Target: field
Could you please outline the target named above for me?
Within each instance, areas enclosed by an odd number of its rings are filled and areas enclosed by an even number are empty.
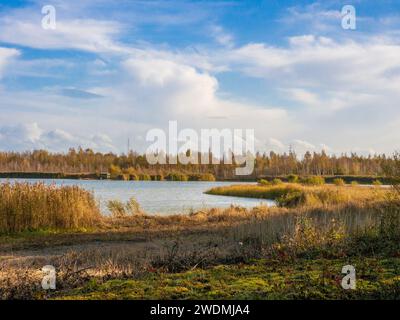
[[[281,201],[279,207],[258,207],[251,209],[236,207],[195,212],[189,215],[153,216],[140,212],[108,217],[99,216],[94,202],[92,210],[82,210],[76,224],[67,224],[72,214],[64,215],[61,209],[55,213],[62,223],[44,227],[38,213],[48,214],[49,210],[16,210],[32,202],[31,194],[48,195],[47,206],[62,208],[63,200],[74,194],[76,202],[91,203],[90,194],[72,189],[47,189],[39,185],[27,189],[23,184],[8,190],[8,206],[3,206],[0,215],[5,222],[9,212],[31,212],[0,236],[0,298],[7,299],[263,299],[391,299],[400,297],[400,205],[397,194],[393,190],[376,187],[336,186],[303,186],[296,183],[268,186],[242,186],[243,195],[251,193],[274,195],[274,199],[301,199],[294,201]],[[42,267],[51,264],[57,269],[57,290],[44,291],[41,287]],[[353,265],[357,271],[357,286],[355,290],[345,290],[341,287],[342,269],[344,265]],[[237,190],[237,186],[222,190],[233,190]]]

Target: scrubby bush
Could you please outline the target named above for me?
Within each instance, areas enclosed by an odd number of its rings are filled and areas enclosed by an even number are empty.
[[[163,181],[164,179],[164,178],[163,174],[156,174],[158,175],[154,175],[152,178],[152,180],[157,181]]]
[[[147,174],[140,174],[139,177],[140,180],[145,181],[151,181],[151,176]]]
[[[333,184],[337,186],[341,186],[345,185],[345,181],[341,178],[336,178],[333,180]]]
[[[122,173],[124,174],[119,175],[118,179],[121,180],[126,181],[130,180],[130,175],[128,174]]]
[[[287,181],[291,183],[298,183],[299,181],[299,176],[294,174],[291,174],[287,176]]]
[[[383,183],[379,180],[377,179],[373,181],[372,184],[372,185],[377,186],[381,186],[382,184]]]
[[[305,201],[305,195],[303,191],[297,190],[295,191],[289,192],[282,195],[276,199],[276,202],[279,207],[295,207],[300,205],[304,203]]]
[[[188,180],[191,181],[215,181],[216,179],[214,175],[210,173],[205,173],[203,174],[193,174],[189,175]]]
[[[266,186],[270,186],[271,184],[271,182],[267,180],[264,179],[260,179],[258,182],[259,185]]]
[[[111,166],[110,164],[109,171],[111,179],[117,179],[121,176],[122,172],[121,168],[119,166],[115,165],[112,164]]]
[[[206,173],[202,175],[201,178],[202,181],[216,181],[216,179],[214,175],[210,173]]]
[[[189,177],[187,175],[179,173],[170,173],[166,178],[167,180],[172,181],[188,181]]]
[[[281,179],[275,178],[272,180],[272,185],[278,185],[283,183]]]
[[[302,178],[301,182],[306,185],[321,185],[325,184],[325,179],[321,176],[308,176],[310,177],[306,177]]]
[[[135,172],[134,174],[130,174],[129,176],[129,180],[136,181],[140,180],[139,179],[139,177]]]
[[[137,173],[135,168],[130,167],[128,168],[123,170],[123,174],[126,175],[126,179],[123,180],[131,180],[135,181],[139,180],[139,177]]]

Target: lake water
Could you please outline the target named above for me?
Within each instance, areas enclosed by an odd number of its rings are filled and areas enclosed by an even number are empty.
[[[85,189],[93,192],[100,205],[102,212],[107,213],[106,204],[108,200],[116,200],[127,201],[131,196],[135,197],[144,211],[148,213],[170,214],[177,213],[187,213],[193,210],[208,208],[224,208],[233,205],[237,205],[250,208],[263,204],[269,206],[274,205],[274,201],[246,198],[219,196],[203,194],[204,192],[214,187],[235,184],[242,184],[235,182],[186,182],[155,181],[122,181],[100,180],[72,180],[50,179],[0,179],[0,182],[9,181],[26,181],[32,183],[42,181],[48,184],[65,185],[77,185]]]

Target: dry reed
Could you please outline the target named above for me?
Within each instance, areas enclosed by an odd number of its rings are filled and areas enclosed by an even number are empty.
[[[101,216],[93,194],[76,186],[64,186],[58,187],[54,185],[46,185],[42,183],[28,184],[30,183],[13,183],[7,182],[0,185],[0,233],[9,233],[47,229],[73,229],[91,227],[98,221]]]

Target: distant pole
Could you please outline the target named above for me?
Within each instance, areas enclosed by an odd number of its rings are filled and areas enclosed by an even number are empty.
[[[127,142],[127,155],[129,155],[130,149],[130,140],[128,137]]]

